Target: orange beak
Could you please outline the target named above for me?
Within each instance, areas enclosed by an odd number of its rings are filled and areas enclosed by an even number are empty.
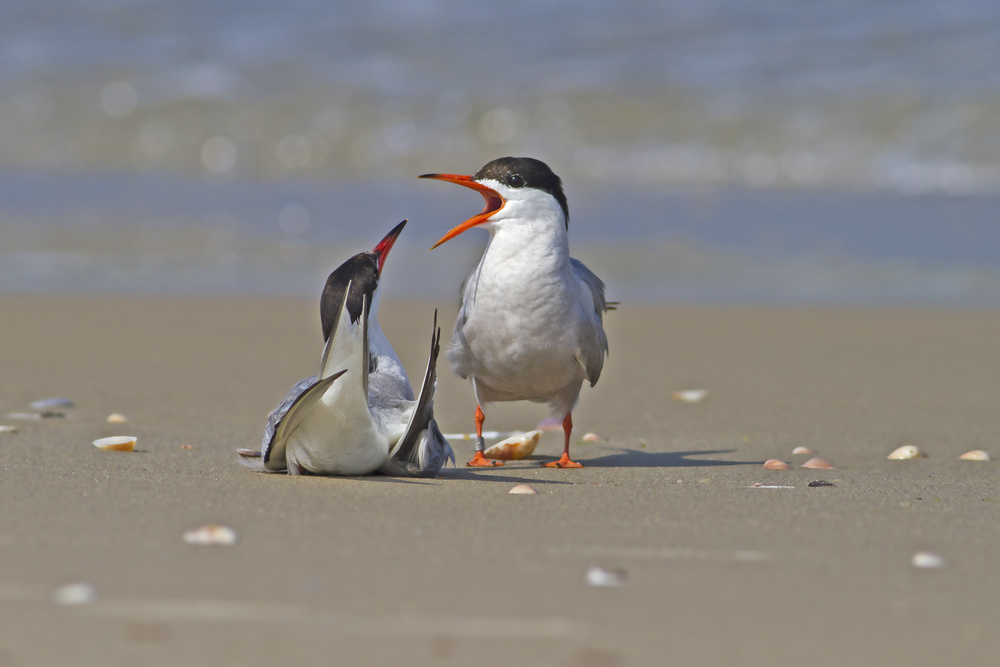
[[[442,174],[425,174],[418,177],[447,181],[478,191],[484,197],[485,205],[482,212],[450,230],[430,248],[433,249],[473,227],[486,222],[488,218],[501,209],[506,202],[501,195],[494,190],[475,181],[472,176],[466,175]]]
[[[380,274],[388,254],[408,220],[404,220],[394,227],[375,247],[373,251],[377,256],[377,269]]]

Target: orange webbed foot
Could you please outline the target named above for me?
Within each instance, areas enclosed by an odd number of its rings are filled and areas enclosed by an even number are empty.
[[[481,451],[476,451],[473,459],[466,463],[466,467],[494,467],[503,466],[504,462],[486,458]]]
[[[566,453],[558,460],[540,464],[544,467],[557,468],[584,468],[583,464],[571,460]]]

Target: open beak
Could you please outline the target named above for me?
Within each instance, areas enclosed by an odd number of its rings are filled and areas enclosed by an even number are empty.
[[[478,191],[484,197],[485,205],[482,212],[450,230],[430,248],[433,249],[473,227],[483,223],[491,216],[504,206],[505,200],[498,192],[475,181],[472,176],[466,175],[442,174],[425,174],[418,177],[447,181]]]
[[[379,274],[381,274],[383,266],[390,250],[407,222],[405,219],[394,227],[375,247],[373,251],[377,256],[377,267]]]

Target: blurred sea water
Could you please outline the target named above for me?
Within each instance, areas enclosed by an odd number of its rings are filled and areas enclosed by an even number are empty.
[[[573,250],[607,280],[613,299],[693,302],[930,303],[1000,306],[1000,4],[990,0],[819,0],[807,3],[767,0],[461,3],[450,0],[292,1],[5,0],[0,15],[0,290],[312,295],[318,281],[347,255],[370,246],[400,218],[412,219],[389,268],[388,297],[453,297],[484,238],[460,239],[427,255],[427,246],[482,205],[473,194],[413,178],[427,171],[472,172],[494,156],[517,154],[544,158],[564,179],[570,199]]]

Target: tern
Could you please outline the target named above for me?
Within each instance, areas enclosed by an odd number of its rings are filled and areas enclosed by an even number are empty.
[[[382,269],[389,252],[407,221],[403,221],[389,232],[371,251],[354,255],[330,274],[321,296],[320,313],[325,343],[318,375],[298,382],[268,418],[260,456],[265,471],[320,475],[363,475],[377,471],[390,475],[434,476],[454,454],[433,418],[433,400],[436,387],[436,364],[440,349],[440,332],[435,311],[430,354],[419,395],[415,398],[403,366],[378,324],[379,284]],[[258,453],[241,449],[242,456],[253,456]]]
[[[583,467],[569,458],[572,412],[585,379],[592,386],[598,381],[609,346],[603,327],[603,314],[609,309],[601,279],[568,253],[568,205],[560,179],[543,161],[525,157],[504,157],[489,162],[474,175],[426,174],[420,177],[448,181],[478,191],[486,201],[482,212],[447,232],[431,249],[477,226],[489,231],[489,240],[483,256],[461,287],[461,304],[448,354],[454,373],[471,381],[477,404],[475,419],[477,438],[476,453],[467,466],[503,465],[485,457],[482,429],[485,418],[483,405],[491,402],[525,400],[549,404],[553,418],[561,419],[565,438],[563,455],[559,460],[543,464],[550,467]]]

